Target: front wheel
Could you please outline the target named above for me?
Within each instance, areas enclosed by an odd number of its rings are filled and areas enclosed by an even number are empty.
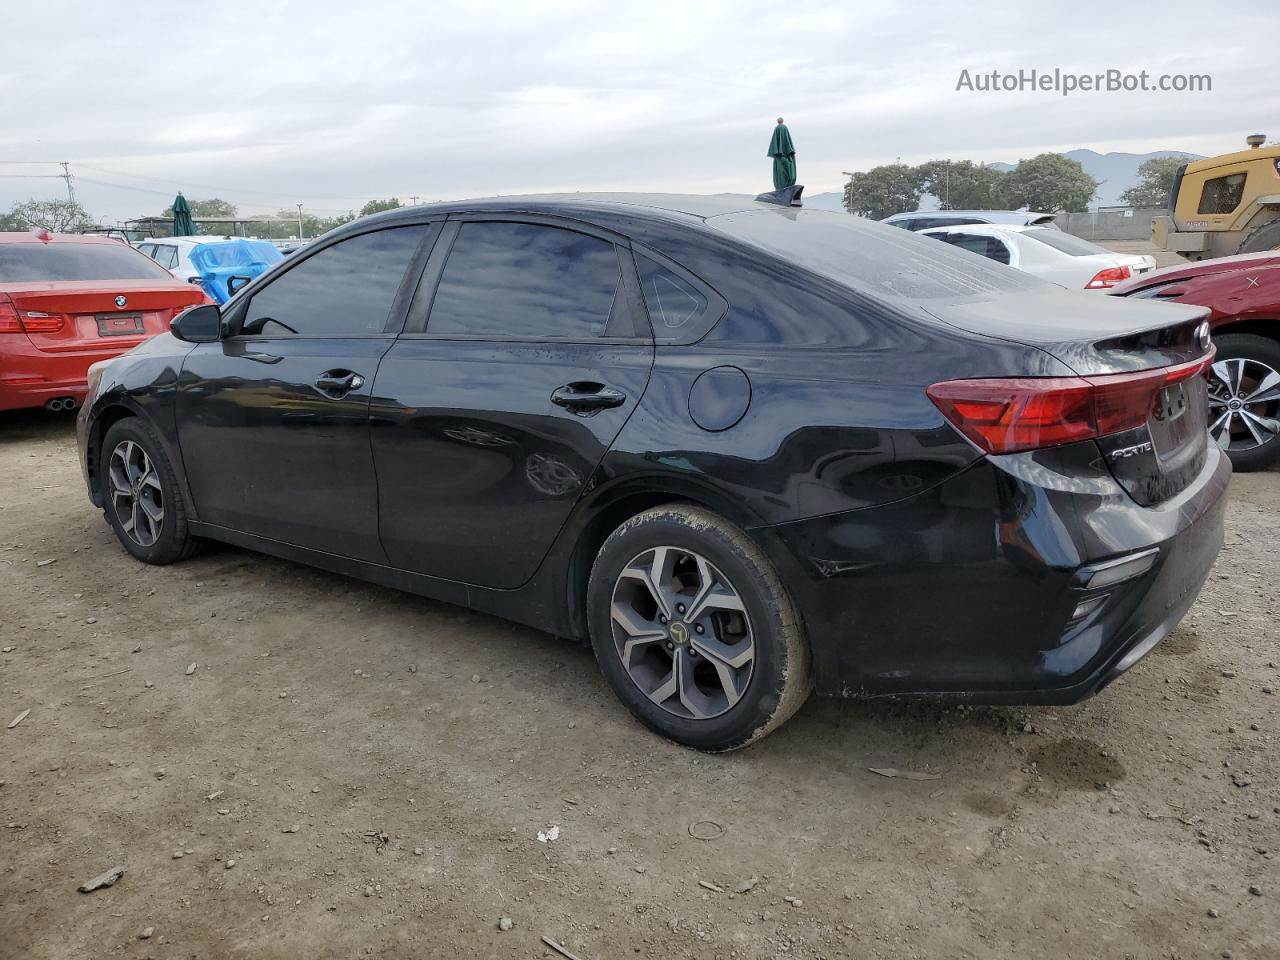
[[[1214,338],[1218,353],[1209,375],[1209,428],[1212,437],[1229,456],[1235,469],[1244,472],[1265,468],[1280,459],[1280,341],[1253,334],[1226,334]]]
[[[188,530],[184,506],[175,473],[162,447],[148,426],[136,416],[117,421],[107,432],[100,451],[102,500],[106,518],[126,550],[137,559],[148,564],[164,565],[186,558],[196,551],[198,542]]]
[[[593,565],[588,592],[588,611],[594,653],[611,688],[643,724],[671,739],[702,750],[725,751],[741,747],[761,738],[785,721],[802,705],[812,689],[810,655],[794,605],[770,564],[754,543],[722,517],[694,506],[671,505],[647,510],[624,523],[604,542]]]

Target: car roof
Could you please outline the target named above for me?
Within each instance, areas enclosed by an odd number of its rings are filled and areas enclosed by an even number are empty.
[[[938,210],[936,211],[918,211],[899,213],[886,218],[883,222],[891,222],[903,219],[921,217],[944,218],[981,218],[991,223],[999,223],[1033,225],[1052,222],[1057,215],[1033,211],[964,210]]]
[[[120,238],[102,235],[90,234],[77,234],[30,231],[20,232],[0,232],[0,243],[80,243],[103,244],[120,244],[125,242]]]
[[[1043,225],[1035,224],[1008,223],[978,224],[964,224],[946,225],[928,228],[917,232],[925,234],[959,232],[967,232],[981,234],[1023,233],[1033,230],[1041,230],[1046,229]]]
[[[354,221],[363,224],[372,220],[387,221],[419,217],[424,215],[475,212],[587,214],[644,215],[651,218],[682,222],[705,221],[716,216],[764,208],[779,209],[778,205],[757,201],[750,196],[733,194],[699,195],[644,193],[615,193],[601,192],[499,196],[439,202],[399,208]]]

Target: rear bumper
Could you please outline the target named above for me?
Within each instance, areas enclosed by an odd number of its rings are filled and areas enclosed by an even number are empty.
[[[1196,598],[1221,546],[1230,464],[1212,444],[1202,470],[1181,494],[1154,507],[1140,507],[1115,483],[1090,442],[1039,454],[983,459],[959,475],[915,497],[886,506],[753,530],[780,569],[800,608],[813,651],[817,686],[820,693],[850,697],[927,695],[983,703],[1071,703],[1093,694],[1133,665],[1177,625]],[[1125,579],[1099,588],[1085,582],[1096,568],[1142,555],[1153,559]]]
[[[44,406],[47,400],[70,397],[80,404],[87,393],[87,369],[93,362],[118,356],[136,344],[132,343],[117,349],[74,351],[57,353],[40,351],[23,335],[6,335],[0,342],[0,411]]]

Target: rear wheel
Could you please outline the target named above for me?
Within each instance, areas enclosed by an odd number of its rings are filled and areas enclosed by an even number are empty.
[[[198,541],[188,531],[184,507],[174,471],[162,447],[148,426],[137,417],[129,417],[115,423],[107,432],[100,452],[102,500],[106,517],[125,549],[137,559],[150,564],[164,565],[186,558],[196,551]]]
[[[1254,229],[1244,240],[1238,248],[1237,253],[1249,253],[1280,249],[1280,219]]]
[[[665,736],[698,749],[720,751],[736,749],[762,737],[795,713],[811,691],[809,652],[792,602],[767,559],[742,532],[714,513],[692,506],[673,505],[647,510],[623,524],[605,541],[594,563],[588,593],[588,609],[594,653],[614,692],[645,725]]]
[[[1210,433],[1219,446],[1227,452],[1236,470],[1245,471],[1261,469],[1280,459],[1280,342],[1253,334],[1227,334],[1216,338],[1217,355],[1209,376],[1209,415]]]

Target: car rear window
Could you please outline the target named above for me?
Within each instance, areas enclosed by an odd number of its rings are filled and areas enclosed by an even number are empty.
[[[1112,253],[1103,247],[1058,229],[1040,227],[1028,229],[1022,232],[1024,236],[1045,244],[1059,251],[1072,256],[1085,256]]]
[[[146,279],[173,279],[171,274],[151,259],[123,243],[83,243],[54,241],[50,243],[35,243],[31,242],[0,244],[0,282],[96,281]]]
[[[707,221],[708,225],[835,281],[875,296],[904,300],[983,299],[1014,291],[1042,290],[1048,285],[1031,275],[988,262],[933,239],[850,215],[780,207],[715,216]]]

